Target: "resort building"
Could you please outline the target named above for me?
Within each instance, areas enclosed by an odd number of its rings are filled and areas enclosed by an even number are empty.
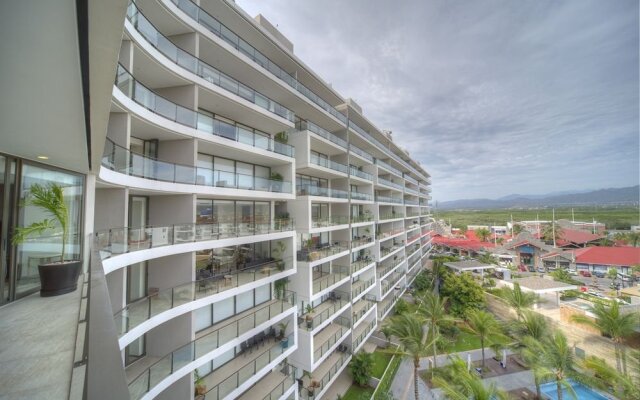
[[[9,397],[47,398],[132,399],[320,399],[424,266],[431,248],[430,174],[391,138],[367,119],[359,105],[335,91],[294,55],[293,44],[262,16],[251,18],[231,0],[141,0],[135,1],[55,0],[33,7],[23,2],[4,2],[0,9],[0,31],[15,39],[6,44],[2,64],[0,175],[2,264],[0,329],[7,334],[0,361],[16,370],[0,376],[0,385]],[[9,241],[14,230],[40,221],[46,216],[36,205],[24,203],[35,185],[60,187],[69,210],[69,235],[56,228],[18,244]],[[64,259],[82,260],[84,270],[77,291],[57,297],[40,297],[39,264],[60,260],[59,247]],[[11,344],[43,331],[30,345],[41,357],[21,356]],[[19,372],[36,366],[54,371],[34,384],[32,375]],[[56,356],[46,349],[58,348]],[[21,368],[12,366],[20,358]]]

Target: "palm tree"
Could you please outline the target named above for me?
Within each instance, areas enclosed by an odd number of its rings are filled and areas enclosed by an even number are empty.
[[[612,390],[617,397],[632,400],[640,400],[640,386],[635,383],[632,378],[626,375],[622,374],[616,369],[610,366],[602,359],[593,356],[589,356],[581,363],[584,369],[592,372],[593,376],[591,380],[596,386],[603,390]]]
[[[391,331],[391,327],[388,325],[383,325],[380,330],[380,332],[384,335],[387,342],[386,346],[388,347],[390,345],[391,341],[392,332]]]
[[[386,324],[390,329],[393,335],[398,338],[399,346],[394,353],[412,360],[414,367],[414,385],[415,399],[419,400],[418,384],[419,380],[418,368],[420,367],[420,359],[429,355],[433,344],[438,338],[429,338],[428,330],[423,329],[424,319],[415,314],[409,313],[393,316]]]
[[[515,236],[516,236],[524,231],[524,227],[522,225],[518,224],[514,224],[512,229],[514,237]]]
[[[489,237],[490,237],[491,233],[487,228],[480,228],[476,230],[475,229],[475,234],[481,242],[486,242]]]
[[[501,334],[501,329],[499,324],[492,314],[483,310],[474,309],[468,313],[467,320],[467,324],[469,331],[479,337],[482,351],[482,367],[484,370],[485,364],[485,348],[488,341],[491,342],[491,337]]]
[[[530,310],[524,310],[522,313],[522,318],[512,324],[511,328],[514,337],[521,338],[528,336],[537,340],[541,340],[548,335],[548,325],[544,316]]]
[[[498,389],[495,382],[487,386],[483,382],[478,375],[471,373],[467,368],[466,364],[463,360],[456,356],[451,358],[451,362],[447,368],[448,372],[447,377],[438,376],[431,381],[443,391],[445,398],[455,400],[466,400],[470,399],[479,400],[502,399],[507,399],[508,395],[504,392]]]
[[[565,335],[559,330],[555,330],[551,336],[548,336],[541,341],[536,340],[531,337],[526,337],[524,340],[526,347],[524,352],[525,360],[534,361],[532,367],[536,381],[553,379],[556,383],[557,396],[558,400],[563,400],[563,395],[562,388],[564,387],[573,398],[577,399],[576,394],[568,379],[572,378],[580,380],[584,380],[582,375],[575,369],[575,357]]]
[[[640,321],[640,314],[635,312],[621,315],[619,303],[612,301],[608,307],[603,303],[597,303],[589,307],[589,311],[595,315],[595,321],[585,315],[575,315],[571,317],[573,321],[593,327],[599,330],[602,334],[611,338],[614,344],[616,361],[618,371],[627,374],[626,358],[626,352],[625,347],[622,343],[623,339],[633,334],[636,326]]]
[[[440,326],[445,322],[453,321],[453,318],[446,313],[446,306],[448,299],[445,297],[442,298],[433,293],[428,292],[418,298],[418,311],[426,320],[429,324],[429,328],[431,333],[431,338],[439,337],[440,333]],[[437,349],[436,342],[433,340],[433,357],[434,363],[433,367],[436,368]],[[434,372],[432,368],[432,379]]]
[[[563,237],[563,231],[561,227],[554,222],[545,226],[543,229],[542,234],[542,238],[545,243],[549,244],[554,243],[554,238],[556,242]]]
[[[501,291],[502,297],[508,304],[516,313],[518,320],[521,319],[523,310],[531,307],[537,302],[539,298],[535,293],[531,292],[523,292],[518,282],[513,284],[513,288],[504,287]]]

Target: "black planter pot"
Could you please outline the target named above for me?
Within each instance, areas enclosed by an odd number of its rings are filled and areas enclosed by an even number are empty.
[[[77,289],[77,282],[82,265],[82,261],[66,261],[62,263],[58,262],[54,263],[42,264],[38,266],[39,273],[41,284],[41,289],[40,293],[41,297],[50,297],[72,292]]]

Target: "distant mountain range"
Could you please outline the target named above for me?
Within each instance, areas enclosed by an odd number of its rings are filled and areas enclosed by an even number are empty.
[[[495,199],[468,199],[439,202],[437,205],[438,209],[487,209],[510,208],[523,208],[560,206],[581,206],[604,205],[637,205],[640,200],[640,185],[622,188],[613,188],[585,191],[573,191],[557,192],[541,195],[524,195],[514,194]]]

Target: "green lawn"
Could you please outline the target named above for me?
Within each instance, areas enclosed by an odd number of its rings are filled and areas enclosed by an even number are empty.
[[[374,360],[372,372],[372,376],[380,379],[382,376],[392,356],[391,354],[387,354],[379,351],[374,351],[372,354]]]
[[[374,389],[370,387],[361,387],[353,383],[352,385],[341,399],[346,400],[357,400],[370,399],[373,394]]]
[[[478,337],[470,333],[462,331],[457,335],[455,342],[453,342],[447,350],[446,353],[453,353],[472,350],[481,348],[480,341]],[[488,347],[486,343],[484,347]]]

